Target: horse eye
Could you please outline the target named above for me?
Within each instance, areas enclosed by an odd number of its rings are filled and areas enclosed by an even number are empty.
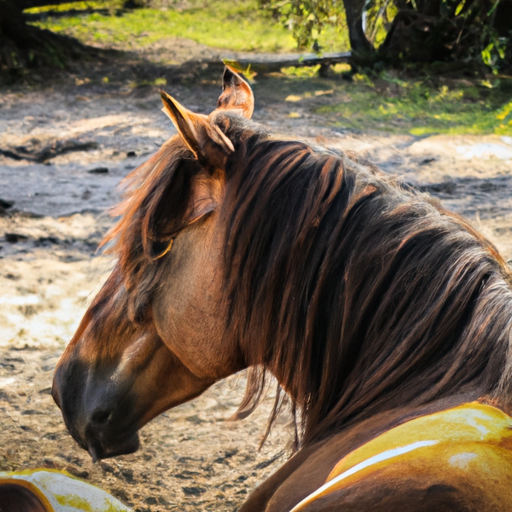
[[[166,255],[171,249],[175,238],[172,238],[168,241],[155,241],[152,246],[152,258],[155,260],[159,259]]]

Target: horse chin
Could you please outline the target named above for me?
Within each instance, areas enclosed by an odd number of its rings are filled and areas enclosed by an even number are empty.
[[[104,459],[134,453],[139,449],[140,443],[138,434],[135,434],[123,442],[114,445],[110,445],[106,446],[102,443],[94,444],[89,444],[86,448],[94,462]]]

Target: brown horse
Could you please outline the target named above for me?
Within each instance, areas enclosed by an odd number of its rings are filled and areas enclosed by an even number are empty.
[[[302,142],[275,139],[250,120],[254,98],[247,82],[227,68],[218,108],[208,116],[194,114],[163,92],[164,109],[179,131],[159,152],[127,178],[127,196],[116,212],[121,218],[107,238],[118,257],[117,265],[86,314],[56,369],[52,393],[74,438],[95,460],[137,450],[137,431],[155,416],[204,392],[212,383],[250,367],[247,391],[240,413],[252,410],[261,395],[265,371],[274,375],[297,409],[299,451],[251,495],[240,511],[287,512],[291,510],[396,511],[512,511],[512,452],[510,407],[512,394],[512,291],[510,271],[493,246],[462,220],[427,197],[404,186],[354,154],[314,148]]]

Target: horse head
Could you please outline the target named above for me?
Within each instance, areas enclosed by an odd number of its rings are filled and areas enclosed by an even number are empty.
[[[226,159],[235,149],[221,127],[231,120],[250,118],[254,107],[252,91],[246,82],[227,66],[223,78],[223,90],[216,110],[207,116],[191,112],[162,91],[163,109],[178,130],[178,135],[170,139],[157,154],[128,177],[129,198],[117,209],[123,218],[107,236],[118,255],[117,265],[86,313],[76,333],[66,349],[55,371],[52,394],[73,437],[96,459],[132,452],[138,448],[137,430],[160,413],[197,396],[216,381],[243,368],[244,359],[237,344],[225,334],[220,290],[222,274],[219,270],[222,258],[223,231],[219,226],[219,213],[224,193]]]
[[[291,479],[296,487],[275,510],[288,510],[325,481],[336,463],[362,443],[415,417],[478,400],[512,411],[512,312],[512,274],[494,247],[462,219],[444,210],[438,203],[389,176],[356,154],[312,147],[304,142],[274,138],[250,121],[255,102],[248,83],[227,67],[217,108],[208,116],[193,113],[162,92],[164,110],[179,131],[159,151],[126,179],[127,197],[114,212],[121,218],[105,239],[117,255],[116,267],[93,302],[56,368],[52,393],[74,438],[97,459],[136,450],[138,429],[160,413],[200,394],[216,381],[245,368],[261,368],[272,373],[300,413],[299,433],[304,455],[290,461],[290,472],[304,462]],[[250,378],[242,407],[248,412],[262,395],[263,371],[255,381]],[[351,471],[343,462],[339,479]],[[319,446],[324,451],[305,461]],[[473,405],[464,414],[480,414]],[[431,438],[417,442],[433,447]],[[441,470],[435,472],[439,482],[444,483]],[[270,483],[269,497],[279,486]],[[400,506],[388,510],[417,510]],[[390,436],[390,451],[397,438]],[[287,478],[285,469],[276,478]]]

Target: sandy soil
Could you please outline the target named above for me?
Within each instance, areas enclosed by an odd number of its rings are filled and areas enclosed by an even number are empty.
[[[115,186],[124,175],[147,158],[174,131],[161,111],[156,87],[127,88],[124,74],[117,84],[103,84],[98,80],[87,81],[84,73],[95,76],[91,70],[72,75],[73,84],[56,81],[45,88],[5,87],[0,94],[0,191],[0,259],[0,471],[42,467],[61,468],[102,487],[138,511],[234,510],[250,491],[288,458],[291,433],[283,416],[261,451],[256,451],[272,402],[271,397],[251,416],[242,422],[225,421],[235,411],[243,390],[243,374],[218,384],[198,399],[162,415],[141,431],[142,447],[137,454],[93,464],[88,455],[72,441],[49,394],[53,368],[88,304],[113,264],[108,257],[96,253],[96,246],[112,221],[105,212],[116,200]],[[277,132],[323,144],[360,151],[388,171],[402,175],[405,180],[438,197],[448,207],[470,218],[499,248],[509,262],[512,258],[512,140],[496,137],[426,137],[356,134],[331,129],[312,110],[322,102],[337,102],[340,98],[335,95],[320,95],[307,102],[291,105],[284,101],[292,87],[289,81],[275,77],[261,80],[254,86],[257,102],[255,118]],[[184,80],[183,69],[167,71],[170,92],[192,109],[205,112],[213,108],[220,89],[218,79]],[[331,89],[328,79],[314,82],[326,90]]]

